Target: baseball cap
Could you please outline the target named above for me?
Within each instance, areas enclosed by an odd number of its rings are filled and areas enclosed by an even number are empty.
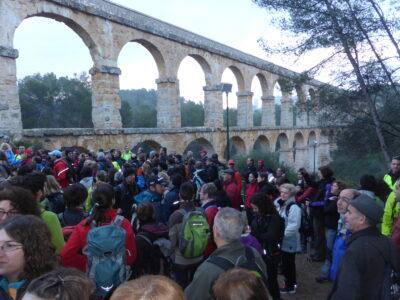
[[[234,175],[234,171],[231,169],[227,169],[223,171],[225,172],[224,173],[232,175]]]
[[[379,224],[382,220],[383,213],[383,209],[378,205],[374,199],[364,194],[361,194],[361,195],[353,199],[350,203],[350,205],[357,209],[359,212],[365,216],[375,224],[372,224],[373,225]]]
[[[61,151],[60,151],[56,149],[57,150],[54,150],[48,153],[49,156],[54,156],[60,158],[62,155]]]
[[[149,181],[149,185],[152,185],[159,184],[166,187],[167,183],[162,177],[154,176],[152,177],[151,177]]]

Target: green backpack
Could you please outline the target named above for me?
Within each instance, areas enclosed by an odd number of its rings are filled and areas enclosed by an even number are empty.
[[[207,219],[202,210],[195,210],[187,212],[185,210],[181,210],[184,215],[179,236],[179,249],[184,258],[196,258],[202,256],[206,247],[208,243],[210,234],[210,230]]]

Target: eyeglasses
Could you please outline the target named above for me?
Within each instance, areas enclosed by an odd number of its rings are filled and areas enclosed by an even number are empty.
[[[12,217],[18,215],[19,213],[18,211],[14,210],[7,211],[0,209],[0,219],[2,219],[5,215],[8,219],[8,217]]]
[[[0,250],[4,252],[11,252],[18,249],[22,248],[23,246],[22,244],[11,241],[6,241],[1,245],[0,246]]]

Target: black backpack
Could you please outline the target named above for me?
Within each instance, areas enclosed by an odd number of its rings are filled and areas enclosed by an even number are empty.
[[[296,205],[300,208],[301,212],[301,224],[298,232],[306,237],[310,237],[311,236],[313,231],[313,227],[311,219],[304,205],[293,202],[286,206],[285,213],[287,217],[288,217],[290,209],[292,205]]]
[[[225,272],[236,267],[244,268],[254,273],[257,277],[261,278],[267,288],[267,282],[266,277],[261,268],[256,262],[255,257],[254,250],[249,247],[245,247],[245,255],[241,256],[237,259],[236,263],[234,263],[224,257],[211,255],[206,261],[215,265],[224,270]]]

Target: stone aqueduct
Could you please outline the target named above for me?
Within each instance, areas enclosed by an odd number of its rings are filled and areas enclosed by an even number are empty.
[[[46,147],[79,146],[91,149],[113,147],[146,142],[157,148],[162,145],[182,153],[195,140],[206,148],[223,156],[226,144],[226,135],[222,122],[223,118],[222,93],[220,87],[222,75],[227,68],[231,69],[237,79],[238,91],[237,95],[238,115],[237,127],[232,128],[231,140],[238,152],[245,153],[255,147],[272,151],[279,151],[281,159],[298,167],[303,165],[310,167],[314,152],[313,141],[318,141],[316,165],[324,164],[330,160],[329,151],[333,146],[331,138],[333,131],[318,128],[315,118],[307,116],[302,109],[308,99],[312,104],[317,102],[317,88],[322,83],[312,80],[304,84],[295,84],[299,74],[151,17],[104,0],[0,0],[0,131],[19,137],[41,140]],[[93,129],[23,129],[22,125],[16,75],[16,61],[19,51],[13,47],[14,33],[23,20],[35,16],[47,17],[64,23],[79,35],[90,51],[94,67],[90,70],[92,85],[92,111]],[[159,75],[157,81],[157,128],[149,129],[122,128],[120,113],[119,80],[120,70],[117,63],[122,48],[129,42],[138,42],[150,52],[156,63]],[[177,74],[181,61],[188,56],[194,58],[203,69],[206,85],[204,89],[205,127],[181,128],[179,101],[179,84]],[[262,123],[260,127],[253,127],[253,116],[251,84],[256,76],[262,88]],[[281,124],[276,127],[274,86],[280,84],[282,93],[281,106]],[[293,121],[293,99],[292,94],[296,94],[300,112]]]

